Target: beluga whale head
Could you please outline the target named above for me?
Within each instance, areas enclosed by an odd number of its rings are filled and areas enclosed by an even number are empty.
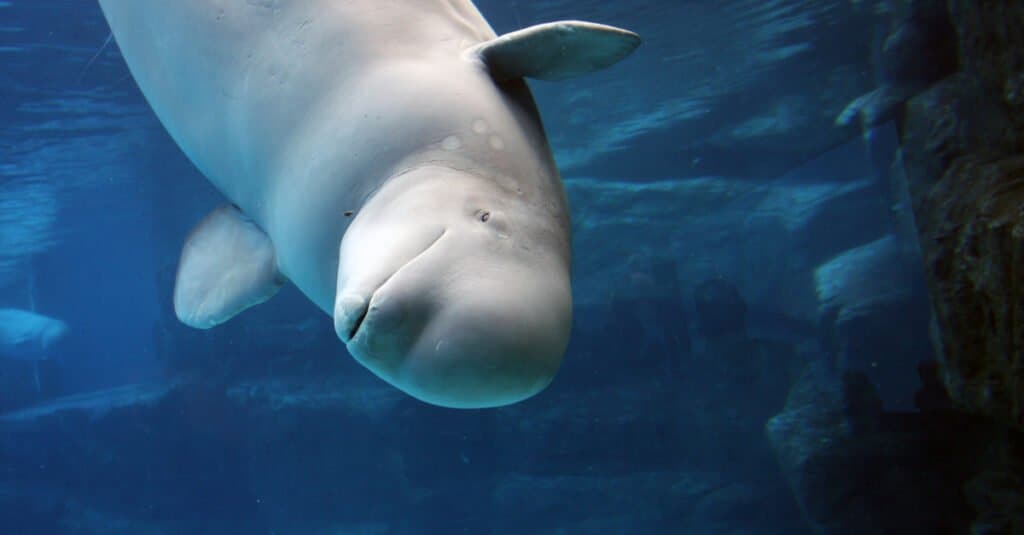
[[[478,46],[445,68],[444,77],[419,76],[418,86],[429,93],[442,116],[425,119],[443,125],[434,142],[369,196],[350,224],[341,243],[334,315],[337,334],[360,363],[398,388],[426,402],[449,407],[475,408],[505,405],[527,398],[543,390],[557,373],[568,343],[572,319],[570,225],[564,191],[524,76],[557,79],[593,70],[632,51],[638,42],[632,33],[593,24],[578,23],[537,26]]]
[[[572,305],[569,272],[568,221],[557,213],[544,213],[508,193],[490,179],[449,168],[425,166],[394,178],[365,205],[349,228],[341,245],[335,324],[337,332],[355,358],[373,372],[417,398],[439,405],[454,407],[478,407],[502,405],[521,400],[543,390],[557,371],[569,338]]]

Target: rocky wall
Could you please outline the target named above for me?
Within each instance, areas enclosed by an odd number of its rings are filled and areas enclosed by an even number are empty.
[[[939,374],[955,405],[980,420],[993,422],[997,431],[985,439],[988,449],[977,458],[984,460],[961,488],[977,513],[970,533],[1024,533],[1024,493],[1020,431],[1024,430],[1024,213],[1024,31],[1024,3],[1010,0],[989,1],[947,0],[949,17],[956,29],[959,71],[910,101],[899,121],[902,134],[902,155],[934,311],[933,337],[941,365]],[[971,435],[965,428],[959,434]]]
[[[944,365],[943,376],[954,400],[965,409],[989,415],[1009,425],[1024,426],[1021,397],[1024,387],[1024,324],[1022,304],[1024,281],[1020,257],[1024,249],[1024,127],[1024,99],[1018,91],[1024,72],[1024,6],[1016,2],[975,2],[951,0],[948,7],[959,37],[961,71],[909,102],[902,133],[906,173],[935,311],[940,357]]]

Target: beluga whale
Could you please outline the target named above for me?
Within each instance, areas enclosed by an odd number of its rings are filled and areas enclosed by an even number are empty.
[[[64,321],[37,313],[34,311],[15,308],[0,308],[0,359],[20,360],[32,363],[34,384],[37,391],[41,390],[39,363],[55,357],[54,350],[65,339],[70,329]]]
[[[292,283],[332,319],[338,336],[356,360],[385,381],[426,403],[455,408],[482,408],[512,404],[537,394],[551,382],[565,354],[572,322],[570,218],[564,189],[536,106],[525,79],[561,80],[607,68],[628,56],[641,44],[637,34],[611,26],[577,21],[550,22],[498,36],[470,0],[98,0],[131,73],[154,112],[181,150],[229,201],[198,224],[183,246],[173,296],[176,315],[186,325],[208,329],[273,296],[285,283]]]

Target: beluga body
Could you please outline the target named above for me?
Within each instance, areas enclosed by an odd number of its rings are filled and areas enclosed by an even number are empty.
[[[0,358],[29,361],[36,361],[45,360],[53,357],[52,352],[57,345],[65,338],[70,330],[64,321],[39,314],[33,311],[10,308],[0,308]]]
[[[55,351],[66,337],[69,331],[68,325],[62,320],[42,315],[34,311],[12,308],[0,308],[0,359],[8,359],[32,362],[34,384],[37,392],[41,390],[39,363],[57,356]]]
[[[175,312],[185,324],[207,329],[268,298],[290,281],[334,320],[335,329],[353,357],[378,376],[418,399],[441,406],[471,408],[506,405],[536,394],[552,380],[564,355],[571,326],[570,223],[563,186],[525,78],[558,80],[605,68],[629,55],[640,44],[636,34],[608,26],[572,21],[539,25],[498,37],[469,0],[98,0],[131,72],[162,124],[193,163],[231,201],[201,222],[184,244],[174,295]]]

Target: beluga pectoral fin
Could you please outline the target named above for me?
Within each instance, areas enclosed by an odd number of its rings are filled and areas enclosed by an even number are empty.
[[[200,223],[187,240],[182,253],[174,293],[174,308],[179,320],[192,327],[206,329],[222,323],[248,308],[268,300],[283,286],[285,279],[278,271],[275,251],[270,238],[235,206],[224,206],[215,210]]]
[[[560,21],[533,26],[507,34],[474,47],[470,52],[478,54],[491,71],[493,77],[500,82],[524,77],[547,80],[561,80],[586,74],[606,68],[620,61],[632,53],[642,42],[637,34],[623,29],[594,23],[575,21]]]

